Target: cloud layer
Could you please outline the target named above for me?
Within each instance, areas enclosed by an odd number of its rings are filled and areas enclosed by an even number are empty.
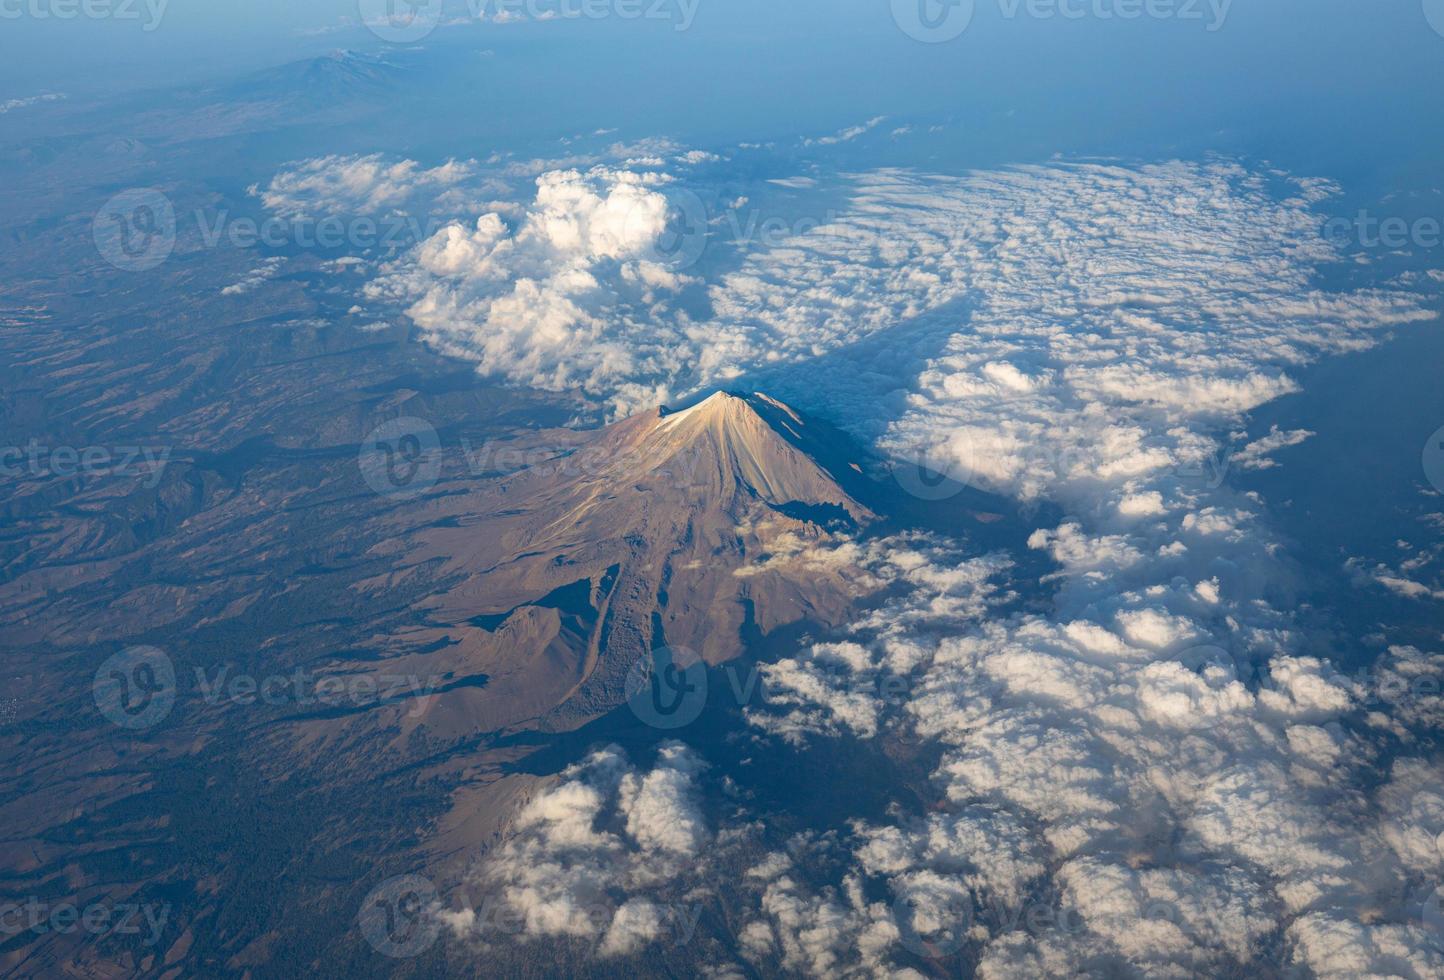
[[[317,219],[334,215],[377,215],[424,198],[432,209],[463,206],[468,198],[456,190],[476,176],[476,163],[453,161],[429,169],[411,160],[390,161],[378,154],[362,156],[326,156],[303,161],[277,174],[264,189],[253,187],[250,192],[278,217]]]
[[[1366,681],[1340,674],[1297,627],[1286,555],[1261,499],[1229,489],[1229,467],[1266,469],[1311,433],[1279,431],[1236,445],[1249,411],[1297,388],[1300,369],[1319,358],[1366,348],[1383,330],[1429,319],[1416,297],[1397,290],[1325,291],[1316,273],[1339,256],[1318,230],[1330,186],[1219,162],[1147,166],[1057,165],[951,177],[890,170],[831,180],[847,207],[765,248],[744,243],[727,262],[681,271],[666,255],[679,204],[672,177],[620,167],[545,171],[523,210],[449,224],[368,286],[369,300],[403,307],[430,343],[514,383],[580,391],[623,412],[696,389],[765,373],[770,390],[849,428],[881,450],[1024,502],[1051,500],[1070,516],[1034,531],[1028,544],[1057,565],[1051,609],[1007,612],[1009,557],[960,557],[934,541],[860,543],[901,594],[846,632],[765,668],[771,699],[748,712],[757,737],[804,746],[838,738],[903,740],[933,755],[929,809],[829,828],[760,857],[740,884],[736,954],[757,966],[815,975],[907,975],[928,960],[973,964],[984,978],[1093,974],[1180,977],[1290,967],[1325,977],[1444,975],[1439,928],[1419,911],[1444,871],[1438,699],[1418,692],[1444,677],[1436,652],[1394,647]],[[665,921],[655,893],[707,874],[703,853],[725,830],[698,802],[705,769],[694,751],[673,744],[645,774],[612,749],[598,753],[528,807],[487,872],[525,913],[527,935],[587,937],[606,956],[643,949]],[[576,909],[601,902],[606,916],[577,917]]]
[[[261,196],[279,214],[303,213],[323,202],[373,210],[402,201],[407,187],[431,192],[428,210],[460,216],[398,261],[367,290],[371,301],[397,304],[439,349],[476,362],[481,372],[531,386],[580,391],[621,413],[777,366],[802,362],[886,334],[894,366],[880,378],[866,375],[867,361],[841,358],[839,384],[809,397],[877,422],[877,412],[839,404],[857,384],[912,390],[918,412],[951,415],[949,454],[981,482],[1039,493],[1058,471],[1143,466],[1198,450],[1129,422],[1132,417],[1229,419],[1295,388],[1292,372],[1320,355],[1366,346],[1371,330],[1423,316],[1414,298],[1399,291],[1326,292],[1312,278],[1318,264],[1338,258],[1315,210],[1333,191],[1327,184],[1250,172],[1232,163],[1170,163],[1151,166],[1059,165],[953,177],[884,171],[826,181],[826,199],[845,203],[824,210],[783,195],[761,196],[775,212],[727,218],[718,188],[684,186],[662,171],[663,156],[616,149],[621,164],[541,171],[531,199],[497,203],[516,165],[488,170],[454,162],[435,168],[368,157],[316,159],[278,176]],[[1031,449],[1041,428],[1066,424],[1046,459]],[[736,229],[767,224],[799,229],[763,242]],[[704,295],[684,303],[684,290],[711,269]],[[969,414],[992,418],[1011,415],[1008,427],[968,425]],[[902,439],[932,438],[925,424],[898,426]]]
[[[663,188],[669,179],[660,174],[596,168],[584,173],[576,170],[547,172],[537,179],[535,200],[513,225],[491,212],[470,224],[452,223],[427,240],[366,290],[369,299],[401,302],[428,342],[443,352],[477,362],[480,371],[551,391],[577,388],[594,397],[609,399],[623,412],[668,400],[670,380],[686,373],[688,353],[696,344],[687,334],[687,319],[670,302],[689,281],[672,270],[658,248],[674,216]]]
[[[1047,614],[984,618],[966,629],[945,620],[872,631],[846,659],[827,644],[771,667],[769,679],[789,692],[756,717],[763,730],[871,737],[895,723],[943,749],[933,778],[945,812],[859,830],[858,871],[904,905],[899,940],[880,952],[866,923],[839,920],[831,954],[860,972],[887,974],[921,949],[976,949],[980,977],[1131,973],[1185,977],[1285,963],[1325,976],[1435,976],[1444,966],[1440,938],[1419,911],[1440,873],[1441,854],[1391,822],[1390,800],[1416,796],[1423,771],[1439,785],[1437,758],[1407,754],[1435,737],[1437,701],[1380,704],[1380,690],[1341,675],[1298,634],[1286,603],[1288,574],[1261,500],[1228,489],[1227,466],[1267,467],[1271,454],[1310,435],[1276,432],[1234,453],[1224,441],[1250,410],[1297,387],[1291,373],[1317,357],[1366,347],[1376,329],[1427,319],[1412,297],[1389,292],[1323,293],[1313,285],[1316,266],[1333,258],[1310,211],[1328,188],[1294,181],[1283,198],[1273,182],[1231,166],[1172,165],[1131,170],[1109,167],[1043,168],[945,182],[897,173],[867,177],[854,222],[869,234],[836,235],[771,265],[760,256],[715,295],[719,311],[780,335],[850,336],[911,320],[921,326],[904,338],[933,351],[908,389],[901,416],[876,428],[882,447],[1020,500],[1051,499],[1075,516],[1030,538],[1058,564],[1056,607]],[[912,694],[902,707],[859,701],[849,670],[896,676]],[[1436,659],[1396,649],[1380,670],[1403,671],[1438,682]],[[813,404],[848,418],[860,387],[812,394]],[[933,609],[939,591],[920,584],[909,607]],[[930,317],[966,291],[966,313]],[[970,823],[986,807],[993,836]],[[759,303],[782,290],[788,302]]]
[[[678,904],[665,904],[658,896],[664,892],[675,899],[674,880],[692,874],[701,852],[714,838],[700,809],[696,779],[706,765],[686,745],[671,743],[662,746],[653,769],[640,773],[617,746],[605,747],[570,769],[521,810],[514,822],[512,835],[487,864],[481,884],[505,912],[490,904],[447,913],[444,920],[457,935],[481,944],[511,935],[530,940],[563,937],[590,943],[598,956],[608,957],[633,953],[676,927],[695,925],[695,917]],[[514,930],[503,925],[515,920]]]

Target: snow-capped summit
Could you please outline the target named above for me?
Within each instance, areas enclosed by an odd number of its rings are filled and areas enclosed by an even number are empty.
[[[606,479],[663,480],[671,489],[720,508],[736,507],[738,495],[754,498],[773,507],[795,505],[840,507],[855,520],[867,520],[867,510],[850,498],[821,464],[798,447],[806,445],[808,425],[789,407],[764,395],[740,395],[720,391],[688,409],[672,412],[660,409],[612,426],[603,439],[616,453],[615,464],[598,476]]]

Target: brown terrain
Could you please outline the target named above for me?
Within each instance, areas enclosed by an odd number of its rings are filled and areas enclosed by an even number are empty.
[[[878,588],[856,560],[860,540],[918,516],[881,513],[869,462],[839,433],[762,395],[719,395],[679,412],[656,410],[604,428],[579,396],[502,388],[423,347],[402,319],[361,309],[331,264],[351,253],[283,247],[277,274],[246,293],[226,290],[256,267],[267,251],[205,242],[196,220],[257,207],[246,188],[311,155],[364,115],[369,139],[431,112],[431,90],[397,66],[342,54],[262,74],[240,84],[102,106],[62,103],[0,141],[0,637],[0,905],[130,903],[166,911],[157,936],[0,929],[0,976],[436,975],[433,960],[387,961],[358,936],[354,913],[377,882],[407,872],[455,882],[497,838],[520,802],[597,740],[661,740],[623,705],[632,671],[660,648],[693,651],[711,666],[777,654],[845,619]],[[178,225],[174,254],[154,269],[121,271],[97,254],[93,223],[108,199],[125,188],[155,188],[173,203]],[[804,797],[858,790],[821,772]],[[379,439],[376,433],[414,423],[428,439]],[[404,111],[380,93],[411,92]],[[831,764],[870,765],[865,752]]]
[[[655,410],[596,431],[513,429],[468,454],[436,447],[421,461],[435,478],[393,488],[374,469],[391,462],[367,451],[257,447],[254,460],[189,452],[152,478],[72,487],[62,514],[17,488],[10,506],[30,533],[11,545],[10,572],[0,583],[0,628],[15,648],[11,668],[29,692],[15,733],[26,751],[1,805],[8,827],[27,829],[0,846],[0,868],[18,894],[58,889],[77,895],[181,895],[163,950],[116,951],[114,961],[66,936],[23,934],[0,951],[11,967],[84,962],[86,970],[186,975],[206,962],[236,969],[266,962],[293,937],[294,919],[274,910],[257,923],[207,924],[261,882],[239,857],[268,823],[300,811],[365,855],[366,868],[426,868],[430,874],[461,876],[545,772],[525,762],[545,734],[574,730],[624,707],[629,671],[659,646],[696,651],[711,665],[750,654],[789,629],[836,626],[877,584],[856,564],[854,540],[877,516],[841,487],[859,480],[857,464],[843,460],[836,476],[808,452],[836,460],[835,438],[774,399],[718,394],[684,411]],[[103,656],[142,644],[160,650],[173,668],[174,707],[153,725],[130,731],[107,722],[91,684]],[[297,892],[320,904],[346,901],[277,841],[272,874],[300,876]],[[424,401],[410,394],[375,406],[395,413]],[[113,526],[123,508],[132,508],[139,526]],[[344,697],[321,696],[326,682],[343,685]],[[234,834],[239,853],[215,841]]]
[[[782,433],[802,441],[807,425],[778,401],[720,393],[681,413],[656,410],[609,427],[568,453],[460,492],[439,491],[405,513],[412,527],[390,538],[391,572],[359,587],[381,589],[417,574],[446,585],[420,603],[432,625],[408,638],[422,647],[447,639],[449,664],[487,672],[491,682],[438,709],[456,712],[458,725],[474,717],[573,724],[621,704],[626,671],[643,655],[664,644],[696,651],[712,665],[744,654],[750,632],[762,638],[793,622],[837,624],[868,585],[867,576],[848,561],[837,532],[866,524],[874,517]]]

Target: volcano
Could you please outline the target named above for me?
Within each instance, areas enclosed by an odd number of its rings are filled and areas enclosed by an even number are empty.
[[[442,492],[418,510],[426,525],[405,537],[405,565],[434,575],[447,586],[430,594],[424,607],[431,629],[416,642],[445,640],[458,672],[486,671],[491,683],[467,695],[519,723],[553,712],[553,721],[591,718],[623,702],[626,673],[639,659],[664,646],[689,650],[711,664],[727,661],[789,625],[828,626],[842,622],[855,600],[875,586],[860,566],[855,533],[877,518],[842,487],[853,475],[845,462],[823,464],[830,448],[821,430],[787,406],[764,395],[717,394],[681,412],[656,409],[597,431],[566,450],[458,492]],[[515,717],[520,704],[530,718]]]

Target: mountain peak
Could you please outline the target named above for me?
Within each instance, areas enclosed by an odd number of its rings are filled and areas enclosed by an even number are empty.
[[[408,73],[401,67],[380,57],[349,49],[335,49],[324,54],[266,69],[248,76],[244,80],[215,89],[204,89],[198,94],[207,100],[216,98],[249,103],[283,101],[297,102],[332,109],[342,104],[390,93]]]
[[[798,413],[781,401],[761,392],[746,393],[718,391],[688,408],[674,411],[661,409],[658,416],[668,427],[687,422],[695,423],[704,420],[733,424],[754,420],[758,423],[776,428],[781,419],[794,436],[806,424]]]
[[[688,408],[674,411],[662,409],[661,417],[670,423],[675,423],[684,419],[700,417],[711,417],[748,407],[746,397],[735,393],[724,391],[718,391]]]
[[[455,584],[431,605],[427,614],[453,625],[473,623],[470,642],[498,652],[488,695],[499,707],[544,688],[579,719],[608,709],[623,700],[627,672],[638,659],[664,644],[688,647],[713,664],[730,658],[787,625],[837,623],[873,580],[856,566],[849,532],[875,519],[810,452],[818,428],[782,403],[763,395],[720,392],[682,411],[640,414],[585,437],[569,453],[435,500],[408,546],[416,563]],[[566,691],[545,686],[569,677]]]
[[[863,521],[870,515],[836,484],[834,478],[805,451],[807,427],[799,415],[783,403],[766,395],[717,392],[690,408],[670,414],[660,414],[651,426],[641,431],[617,426],[621,438],[615,443],[616,461],[636,482],[651,483],[660,478],[674,489],[684,489],[717,506],[730,509],[742,497],[754,497],[775,507],[794,504],[835,506]]]

